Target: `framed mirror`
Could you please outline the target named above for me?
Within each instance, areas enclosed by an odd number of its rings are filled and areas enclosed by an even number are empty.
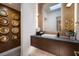
[[[37,25],[39,29],[40,27],[40,30],[45,32],[47,34],[51,34],[56,35],[59,31],[60,35],[65,36],[66,34],[67,33],[76,31],[73,29],[75,29],[74,25],[75,27],[74,21],[75,23],[74,12],[74,3],[71,3],[69,7],[68,4],[70,3],[47,3],[43,4],[39,3],[38,6],[38,17],[37,15],[38,19],[38,23],[37,21],[38,25]]]

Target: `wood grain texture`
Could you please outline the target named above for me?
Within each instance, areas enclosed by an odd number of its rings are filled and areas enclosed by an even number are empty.
[[[40,36],[40,38],[33,36],[31,38],[31,45],[43,50],[49,52],[58,56],[75,56],[74,50],[75,51],[79,51],[79,43],[70,42],[58,40],[56,40],[52,38],[53,39],[47,38],[41,38]]]

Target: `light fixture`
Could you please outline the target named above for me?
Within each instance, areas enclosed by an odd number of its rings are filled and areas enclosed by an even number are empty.
[[[72,3],[68,3],[67,2],[66,7],[71,7]]]
[[[52,11],[59,9],[61,6],[61,4],[57,4],[50,7],[51,12]]]
[[[12,3],[7,3],[10,4],[14,4]]]

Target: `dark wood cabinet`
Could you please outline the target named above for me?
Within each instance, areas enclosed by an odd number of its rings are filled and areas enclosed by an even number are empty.
[[[79,43],[68,42],[59,40],[49,39],[37,37],[33,37],[32,35],[31,40],[31,45],[41,49],[45,51],[49,52],[58,56],[74,56],[74,54],[75,56],[74,51],[79,51]]]
[[[55,44],[58,44],[57,40],[56,42],[54,41],[47,40],[43,39],[39,40],[41,39],[37,38],[39,39],[33,38],[32,37],[31,44],[36,47],[49,52],[54,54],[59,55],[59,46]],[[52,45],[52,43],[53,43],[53,44]]]
[[[63,56],[73,56],[74,54],[75,47],[72,43],[68,42],[59,42],[61,43],[60,46],[60,55]]]

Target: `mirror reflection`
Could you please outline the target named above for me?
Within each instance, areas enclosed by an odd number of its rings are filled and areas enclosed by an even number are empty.
[[[50,3],[48,4],[46,4],[42,7],[44,7],[43,12],[44,10],[43,16],[44,20],[43,24],[44,22],[43,28],[44,26],[44,30],[46,33],[55,34],[59,31],[61,31],[61,4],[52,3],[54,4]]]
[[[75,27],[74,26],[75,17],[74,16],[74,3],[61,3],[63,4],[57,3],[44,3],[46,4],[41,3],[41,5],[39,2],[38,7],[38,17],[37,15],[38,19],[38,24],[37,31],[40,31],[46,34],[51,34],[55,35],[59,34],[63,36],[70,36],[68,35],[74,36]]]

